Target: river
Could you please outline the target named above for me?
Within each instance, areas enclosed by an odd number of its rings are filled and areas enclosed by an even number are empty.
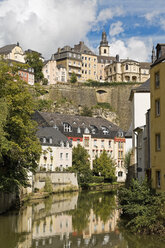
[[[126,230],[118,228],[119,214],[116,203],[116,195],[110,192],[84,192],[80,193],[76,193],[58,194],[44,200],[36,200],[36,202],[26,204],[18,211],[10,212],[5,215],[0,215],[0,248],[63,248],[74,248],[81,247],[90,248],[95,247],[99,248],[103,247],[106,248],[110,247],[119,248],[164,248],[165,244],[156,238],[132,235]]]

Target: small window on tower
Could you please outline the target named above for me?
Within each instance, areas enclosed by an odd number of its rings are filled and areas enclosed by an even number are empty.
[[[106,54],[106,49],[104,49],[104,54]]]

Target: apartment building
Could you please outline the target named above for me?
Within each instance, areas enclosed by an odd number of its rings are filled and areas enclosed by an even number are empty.
[[[79,144],[85,148],[89,154],[91,169],[93,168],[93,161],[97,155],[99,157],[101,153],[105,150],[114,160],[116,164],[116,175],[118,181],[124,182],[126,178],[126,170],[124,166],[125,146],[125,141],[124,132],[119,127],[108,121],[102,118],[87,117],[81,116],[67,115],[55,113],[36,112],[34,118],[38,122],[39,126],[49,126],[53,127],[63,133],[72,143],[73,147],[75,147]]]
[[[155,188],[158,192],[163,191],[165,191],[165,167],[164,163],[165,157],[164,153],[165,149],[165,126],[164,128],[165,120],[165,84],[165,44],[157,44],[156,51],[156,59],[152,65],[151,66],[151,114],[150,112],[151,118],[151,124],[150,122],[151,128],[151,166],[152,184],[153,188]]]
[[[71,76],[73,72],[76,74],[78,81],[81,81],[81,76],[82,72],[81,70],[82,64],[81,53],[77,51],[69,46],[65,46],[62,48],[58,48],[58,50],[56,53],[52,55],[51,60],[56,61],[57,66],[64,66],[62,67],[66,68],[67,76],[67,81],[69,81]]]
[[[72,145],[70,141],[59,131],[52,127],[39,127],[38,132],[37,130],[37,135],[41,143],[42,149],[42,154],[40,158],[39,164],[39,168],[40,170],[49,171],[54,171],[58,170],[63,171],[63,169],[67,169],[67,168],[72,166]]]

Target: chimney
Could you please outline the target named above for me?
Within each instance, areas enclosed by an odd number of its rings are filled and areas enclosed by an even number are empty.
[[[119,55],[117,53],[116,58],[116,62],[119,62]]]
[[[17,46],[19,46],[19,42],[17,40]]]
[[[61,51],[61,48],[58,48],[58,53],[62,52]]]

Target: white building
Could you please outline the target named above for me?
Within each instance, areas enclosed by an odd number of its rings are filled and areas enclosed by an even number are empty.
[[[4,59],[8,59],[23,63],[25,63],[24,54],[24,52],[21,47],[20,48],[18,41],[17,44],[6,45],[6,46],[0,48],[0,55],[3,56]]]
[[[49,171],[56,171],[57,169],[63,171],[63,169],[67,169],[67,168],[72,166],[72,146],[70,141],[59,131],[52,127],[40,127],[38,131],[37,130],[37,135],[40,140],[42,147],[42,154],[40,158],[39,164],[39,168],[40,170]]]
[[[35,117],[36,121],[40,124],[47,126],[51,126],[58,129],[71,141],[74,148],[79,144],[85,148],[89,154],[90,160],[91,170],[93,167],[93,161],[97,155],[99,157],[101,153],[105,150],[114,160],[116,164],[116,171],[117,181],[124,182],[126,178],[126,170],[124,165],[125,147],[125,141],[124,132],[117,126],[107,120],[99,117],[99,118],[80,116],[68,115],[53,113],[40,112],[36,112]]]
[[[145,167],[146,167],[144,159],[138,159],[138,153],[137,151],[140,147],[143,148],[144,144],[141,143],[142,142],[144,141],[144,137],[146,137],[145,133],[142,134],[142,132],[145,132],[146,118],[146,114],[147,112],[150,108],[150,80],[148,80],[140,86],[132,90],[130,96],[130,100],[132,104],[132,110],[133,130],[133,141],[132,146],[134,151],[135,159],[135,176],[138,176],[139,179],[145,177]],[[140,153],[145,153],[145,149],[140,149]],[[141,140],[138,148],[137,146],[138,138],[139,142]],[[144,154],[139,155],[139,156],[144,157]],[[139,138],[138,137],[138,133],[140,135]]]

